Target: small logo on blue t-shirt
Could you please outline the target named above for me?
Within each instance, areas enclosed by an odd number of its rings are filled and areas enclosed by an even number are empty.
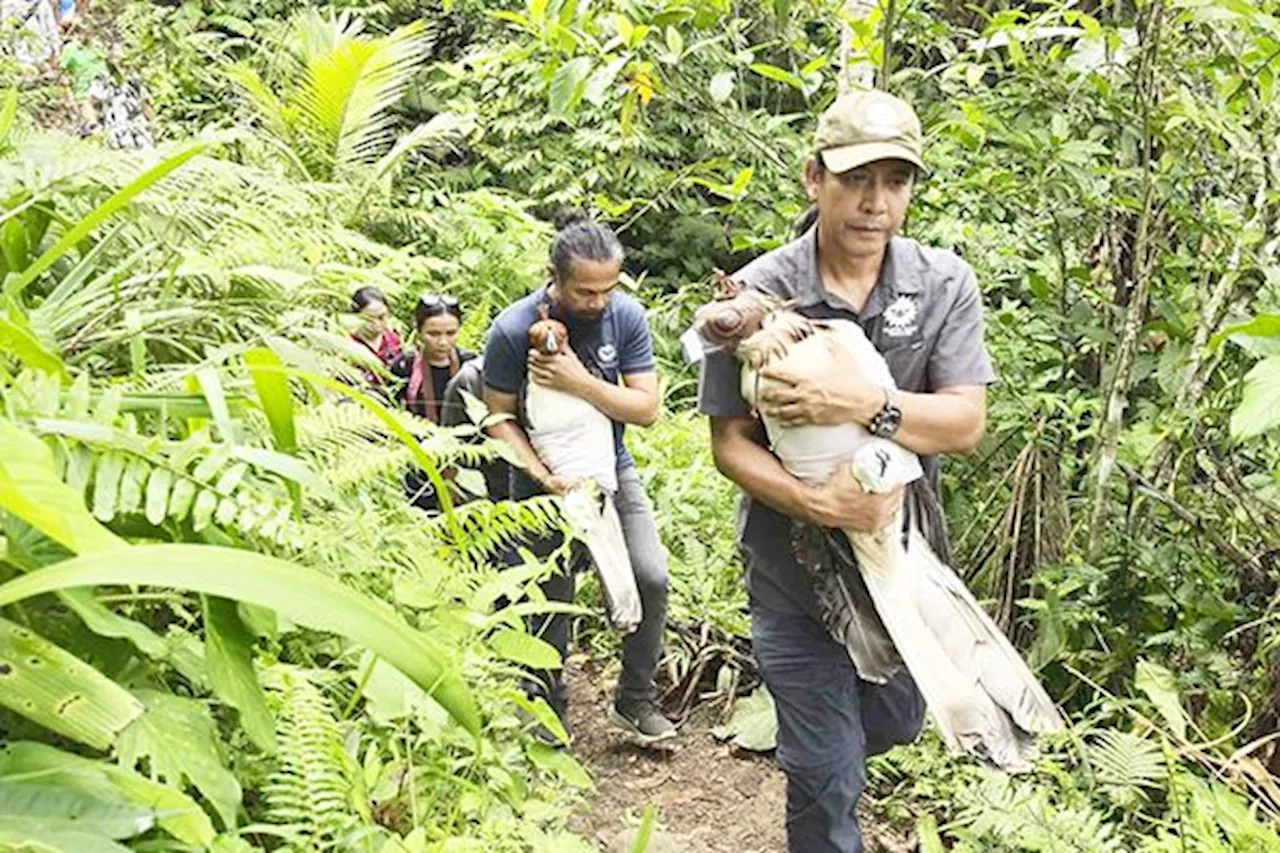
[[[606,343],[601,345],[597,350],[596,355],[599,362],[602,366],[611,365],[617,361],[617,351],[615,345]]]

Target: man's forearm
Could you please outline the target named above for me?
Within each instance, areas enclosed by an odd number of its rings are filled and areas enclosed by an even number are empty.
[[[983,436],[986,426],[986,389],[971,387],[960,387],[928,393],[897,392],[897,402],[902,414],[902,420],[893,440],[919,455],[973,452]],[[885,401],[884,392],[880,392],[859,405],[852,418],[864,426],[869,426]]]
[[[544,481],[551,472],[538,456],[531,444],[523,428],[513,420],[506,420],[488,427],[488,433],[492,438],[506,442],[515,452],[518,458],[524,463],[527,473],[536,481]]]
[[[712,420],[712,447],[714,459],[718,469],[753,498],[790,517],[807,521],[818,521],[811,512],[812,490],[788,472],[774,454],[761,445],[741,435],[732,435]]]
[[[646,427],[651,425],[657,420],[659,407],[657,395],[646,389],[634,388],[623,385],[608,383],[601,379],[594,377],[582,389],[581,397],[612,420],[628,424]]]
[[[899,405],[903,414],[901,425],[894,439],[903,446],[921,455],[933,455],[951,453],[967,454],[976,449],[986,430],[986,410],[985,391],[978,400],[974,395],[952,393],[945,390],[933,393],[901,393]]]

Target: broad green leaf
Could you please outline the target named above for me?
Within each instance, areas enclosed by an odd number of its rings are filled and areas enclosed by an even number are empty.
[[[593,58],[586,56],[580,56],[563,63],[557,68],[552,78],[548,92],[550,113],[555,116],[568,117],[580,102],[584,93],[585,84],[594,62]]]
[[[508,629],[495,632],[488,640],[488,645],[498,657],[536,670],[559,669],[562,665],[560,654],[554,646],[542,639],[517,629]]]
[[[766,687],[762,685],[755,692],[738,702],[728,723],[713,730],[715,737],[722,739],[732,738],[733,744],[743,749],[762,752],[775,749],[777,745],[777,724],[774,700]]]
[[[23,327],[7,318],[0,316],[0,351],[11,354],[20,361],[32,368],[63,377],[70,376],[60,356],[44,347],[29,329]]]
[[[129,693],[92,667],[28,629],[0,618],[0,704],[52,731],[100,750],[110,749],[119,733],[141,714],[143,708]]]
[[[184,843],[206,846],[213,842],[215,831],[209,818],[197,803],[178,789],[154,782],[132,771],[104,761],[94,760],[60,750],[46,744],[25,741],[0,745],[0,781],[53,786],[63,790],[73,790],[109,802],[154,810],[159,827]]]
[[[803,93],[805,87],[804,81],[793,73],[767,63],[754,63],[749,66],[752,71],[768,79],[784,83]]]
[[[205,367],[195,371],[195,378],[203,395],[207,401],[222,440],[228,442],[238,441],[238,433],[229,411],[225,394],[220,377],[213,367]]]
[[[719,72],[712,78],[709,89],[712,100],[716,103],[725,103],[732,95],[736,80],[735,72],[731,70],[724,70]]]
[[[379,654],[423,687],[471,733],[479,733],[480,717],[474,701],[459,672],[459,666],[450,651],[410,626],[383,604],[353,591],[323,574],[274,557],[218,546],[163,544],[139,546],[74,558],[9,581],[0,587],[0,607],[42,593],[77,587],[100,585],[150,585],[191,590],[271,607],[290,620],[318,630],[339,633]]]
[[[634,31],[634,26],[629,17],[624,14],[615,12],[611,17],[616,31],[625,44],[631,47]]]
[[[535,697],[531,698],[521,691],[517,690],[510,690],[506,695],[508,699],[522,709],[537,723],[556,736],[561,743],[567,746],[570,742],[570,737],[561,720],[549,703],[541,697]]]
[[[59,240],[24,270],[8,279],[4,285],[5,294],[15,298],[20,297],[26,287],[55,263],[68,251],[95,230],[110,217],[130,203],[134,198],[157,183],[170,173],[200,153],[205,148],[204,144],[196,144],[184,151],[160,162],[118,191],[65,232]]]
[[[526,754],[535,766],[545,771],[553,773],[568,784],[584,789],[592,789],[593,783],[590,776],[578,761],[566,751],[538,742],[526,745]]]
[[[1280,314],[1261,315],[1245,322],[1236,324],[1226,327],[1213,336],[1209,342],[1211,347],[1216,347],[1226,340],[1238,335],[1250,337],[1275,338],[1280,338]]]
[[[371,653],[367,651],[362,658],[357,681],[362,683],[368,712],[373,719],[386,723],[412,715],[417,719],[419,730],[429,734],[440,730],[447,720],[447,713],[416,684],[395,668]]]
[[[240,619],[236,602],[223,597],[205,596],[204,601],[205,659],[209,682],[218,696],[239,711],[241,724],[249,738],[264,752],[274,753],[276,748],[274,720],[268,708],[265,694],[258,680],[253,663],[255,640]]]
[[[636,837],[631,849],[631,853],[646,853],[648,849],[657,820],[658,814],[658,806],[650,801],[646,806],[642,817],[641,824],[637,832]]]
[[[596,69],[591,75],[584,90],[584,99],[593,105],[602,106],[607,99],[609,90],[614,84],[618,75],[630,59],[626,56],[615,59],[611,62]]]
[[[15,819],[0,818],[0,851],[20,853],[132,853],[131,849],[110,839],[106,836],[89,832],[69,831],[40,831],[30,828],[23,818]]]
[[[665,34],[666,43],[673,60],[677,60],[684,54],[684,41],[679,31],[674,26],[667,26]]]
[[[331,497],[333,493],[328,483],[302,460],[286,453],[266,450],[248,446],[238,445],[229,449],[231,456],[249,463],[256,467],[278,475],[289,482],[305,486],[320,496]]]
[[[224,766],[220,755],[216,728],[208,707],[201,702],[154,690],[140,690],[137,695],[145,707],[145,712],[120,734],[116,752],[121,766],[134,769],[142,759],[146,759],[151,777],[181,788],[188,780],[213,805],[227,828],[234,828],[241,797],[241,789],[236,779]]]
[[[148,831],[156,822],[150,810],[133,805],[107,802],[84,793],[48,785],[22,784],[0,779],[0,827],[11,831],[18,828],[35,834],[47,832],[75,832],[90,833],[113,839],[128,839]]]
[[[1188,727],[1188,719],[1180,701],[1176,679],[1172,672],[1160,665],[1147,660],[1139,660],[1136,666],[1135,677],[1135,686],[1148,697],[1169,727],[1178,737],[1185,740]]]
[[[1233,438],[1242,440],[1254,437],[1280,426],[1280,356],[1273,356],[1256,363],[1245,377],[1243,395],[1240,403],[1231,416],[1230,431]]]
[[[268,348],[255,348],[245,353],[243,357],[248,367],[263,410],[267,417],[277,450],[286,453],[295,452],[297,445],[293,401],[283,363],[278,355]]]
[[[91,590],[85,589],[64,590],[56,595],[75,613],[89,630],[101,636],[127,639],[146,655],[157,660],[165,660],[169,654],[169,648],[162,639],[142,624],[114,613],[95,598]],[[68,552],[64,547],[13,514],[0,514],[0,527],[7,542],[6,561],[21,571],[31,571],[67,558]]]
[[[530,30],[533,28],[532,23],[528,18],[521,14],[504,10],[498,10],[487,13],[494,18],[511,23],[525,30]]]

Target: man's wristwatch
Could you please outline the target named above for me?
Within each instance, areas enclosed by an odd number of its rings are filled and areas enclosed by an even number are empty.
[[[875,436],[881,438],[891,438],[899,429],[902,417],[902,413],[897,401],[897,394],[894,389],[885,387],[886,401],[883,406],[872,419],[868,427],[869,431]]]

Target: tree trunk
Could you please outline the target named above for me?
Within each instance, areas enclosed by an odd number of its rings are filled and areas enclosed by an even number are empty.
[[[1088,559],[1093,562],[1100,554],[1109,500],[1109,482],[1115,466],[1124,413],[1128,404],[1132,373],[1146,317],[1152,281],[1157,265],[1153,239],[1157,219],[1155,182],[1153,172],[1156,166],[1152,156],[1153,131],[1151,112],[1159,100],[1158,70],[1163,1],[1155,0],[1138,25],[1142,48],[1136,108],[1144,123],[1140,153],[1143,178],[1141,206],[1132,244],[1132,282],[1116,282],[1118,292],[1123,285],[1129,295],[1126,319],[1115,357],[1115,364],[1099,436],[1093,503],[1089,522]]]
[[[838,79],[839,94],[843,95],[855,89],[869,89],[875,86],[876,68],[863,51],[856,49],[853,22],[864,22],[873,15],[879,6],[878,0],[846,0],[841,29],[841,72]]]

